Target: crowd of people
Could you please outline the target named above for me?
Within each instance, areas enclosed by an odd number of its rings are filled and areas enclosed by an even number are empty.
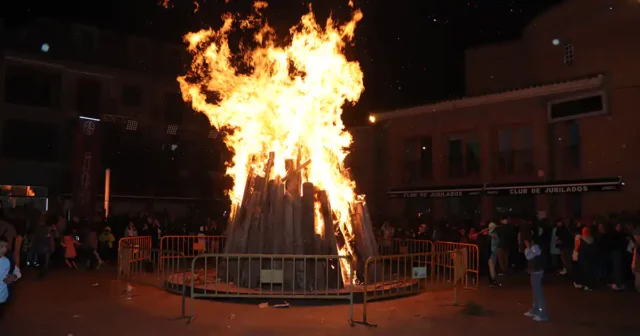
[[[377,232],[380,238],[391,238],[457,242],[477,245],[480,259],[479,271],[488,277],[491,287],[500,286],[500,275],[526,270],[530,272],[534,301],[533,309],[524,314],[540,321],[547,320],[545,301],[542,292],[542,277],[545,272],[556,272],[571,279],[575,288],[587,291],[608,287],[612,290],[619,291],[634,287],[640,292],[640,217],[623,214],[594,220],[578,219],[560,219],[553,221],[541,217],[531,220],[507,217],[492,221],[469,222],[462,224],[416,222],[415,229],[412,225],[394,226],[385,222]],[[129,215],[98,216],[83,219],[65,214],[29,213],[21,212],[7,214],[0,207],[0,279],[0,307],[9,300],[11,285],[21,277],[21,268],[36,267],[40,278],[46,277],[47,268],[56,266],[77,269],[79,264],[89,269],[98,268],[105,262],[116,261],[118,240],[124,237],[151,236],[152,248],[158,249],[163,235],[224,235],[221,225],[209,218],[186,218],[179,220],[167,213],[152,214],[145,212]]]
[[[378,234],[385,238],[403,238],[439,241],[451,241],[478,245],[480,257],[480,272],[488,276],[492,286],[499,286],[499,275],[527,269],[527,261],[525,253],[528,238],[541,248],[542,267],[548,272],[552,271],[571,279],[575,288],[587,291],[608,287],[612,290],[619,291],[634,287],[640,292],[640,262],[636,262],[640,257],[640,216],[627,214],[612,214],[607,217],[592,220],[584,219],[563,219],[552,220],[541,218],[529,220],[519,218],[505,217],[491,221],[481,221],[477,224],[471,223],[455,224],[443,222],[435,224],[417,223],[417,230],[412,226],[401,228],[385,223]]]

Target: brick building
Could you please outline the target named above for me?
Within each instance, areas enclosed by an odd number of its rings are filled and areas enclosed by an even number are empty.
[[[186,51],[182,46],[156,42],[144,37],[129,36],[85,26],[41,20],[7,32],[0,63],[0,183],[5,204],[11,194],[12,202],[35,202],[39,208],[45,207],[44,202],[56,200],[58,195],[76,193],[77,184],[83,184],[93,197],[103,192],[104,168],[111,168],[112,195],[156,199],[192,199],[213,197],[213,178],[218,178],[223,167],[219,140],[203,115],[194,113],[182,100],[176,78],[188,61]],[[84,147],[91,160],[90,183],[77,169],[84,161],[78,161],[79,147]],[[28,185],[30,192],[15,193]],[[88,143],[89,135],[95,142]],[[96,206],[101,201],[95,197]]]
[[[640,3],[623,0],[569,0],[541,15],[528,26],[519,40],[481,47],[466,51],[467,98],[372,115],[375,120],[369,139],[355,148],[367,147],[372,156],[367,159],[373,169],[358,179],[375,181],[376,188],[370,195],[377,213],[386,217],[410,217],[420,213],[436,218],[451,216],[488,218],[506,214],[532,215],[541,210],[552,216],[561,215],[584,216],[612,212],[640,210],[640,178],[636,153],[640,153],[640,67],[636,66],[640,56],[640,43],[635,43],[640,35]]]

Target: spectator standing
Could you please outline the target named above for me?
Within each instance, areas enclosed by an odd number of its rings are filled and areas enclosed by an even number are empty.
[[[621,224],[616,224],[614,229],[610,235],[610,252],[609,256],[612,267],[611,275],[612,275],[611,289],[615,291],[619,291],[624,289],[623,264],[624,254],[628,244],[627,237],[623,229]]]
[[[34,231],[34,236],[33,247],[36,254],[39,265],[39,269],[38,276],[41,279],[45,277],[48,269],[50,257],[53,250],[53,239],[50,228],[46,224],[46,219],[44,215],[42,215],[39,220],[38,225]]]
[[[138,232],[133,221],[129,221],[128,227],[125,229],[124,236],[125,238],[130,237],[136,237],[138,236]]]
[[[11,293],[10,292],[9,286],[20,278],[21,274],[19,268],[6,256],[9,252],[9,243],[4,239],[0,238],[0,309],[0,322],[3,318],[3,312],[9,299]],[[0,326],[0,330],[2,330],[3,326]]]
[[[509,239],[510,233],[510,225],[507,218],[503,218],[500,222],[500,226],[494,229],[496,233],[498,238],[497,255],[498,263],[500,267],[500,275],[503,275],[507,273],[509,265],[509,259],[510,243]]]
[[[586,291],[593,291],[597,279],[598,265],[598,251],[589,227],[583,227],[578,250],[578,263],[580,270],[577,288],[582,288]]]
[[[497,282],[497,275],[496,268],[498,261],[499,242],[500,240],[498,233],[496,231],[497,225],[493,222],[489,224],[488,229],[486,233],[490,238],[490,255],[488,260],[489,272],[490,286],[500,286]]]
[[[533,305],[530,311],[526,312],[525,316],[531,317],[536,321],[542,322],[548,320],[546,301],[543,294],[542,281],[544,274],[544,265],[545,263],[540,246],[533,241],[532,235],[523,238],[526,246],[525,253],[525,257],[528,263],[528,272],[530,273],[533,299]]]

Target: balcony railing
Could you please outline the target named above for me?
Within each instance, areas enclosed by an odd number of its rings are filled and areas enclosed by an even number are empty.
[[[494,173],[498,175],[525,175],[532,174],[535,170],[534,154],[533,149],[526,149],[520,150],[501,151],[493,154]]]

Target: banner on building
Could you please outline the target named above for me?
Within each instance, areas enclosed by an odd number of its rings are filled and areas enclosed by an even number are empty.
[[[388,191],[388,196],[391,198],[441,198],[456,197],[477,196],[481,196],[484,185],[477,185],[473,186],[444,187],[406,188],[395,188]]]
[[[99,185],[100,160],[101,152],[101,137],[99,131],[99,121],[79,118],[77,122],[75,141],[75,146],[72,177],[73,187],[74,213],[83,216],[92,216],[95,209],[95,197],[98,191]]]
[[[522,183],[498,185],[487,185],[485,189],[486,194],[490,196],[508,196],[544,194],[556,194],[579,193],[593,192],[616,191],[620,190],[624,184],[619,176],[615,178],[591,179],[556,181],[551,181],[543,183],[539,182],[535,183]]]
[[[609,178],[573,180],[504,184],[489,184],[470,186],[442,186],[415,188],[392,188],[387,193],[390,198],[443,198],[456,197],[479,196],[483,195],[492,196],[508,196],[544,194],[557,194],[578,193],[595,192],[616,191],[620,190],[624,185],[621,177]]]

